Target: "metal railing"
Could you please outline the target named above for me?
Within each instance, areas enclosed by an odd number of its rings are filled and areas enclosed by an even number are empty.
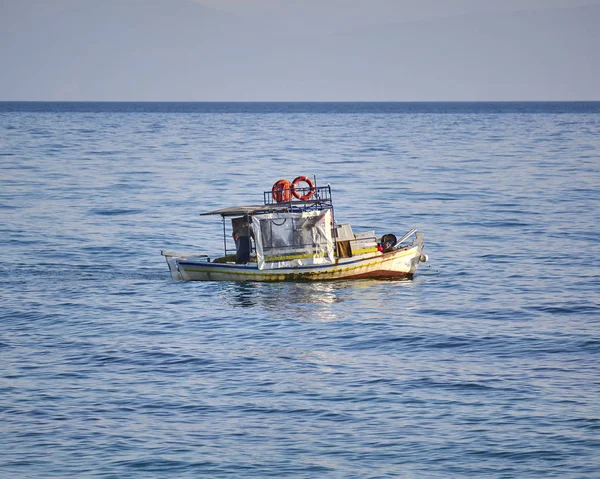
[[[264,192],[264,205],[267,206],[312,207],[318,206],[323,207],[332,207],[331,187],[329,185],[311,188],[309,187],[271,190]]]

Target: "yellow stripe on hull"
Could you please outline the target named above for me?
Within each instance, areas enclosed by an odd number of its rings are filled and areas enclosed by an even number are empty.
[[[181,264],[174,258],[177,271],[172,271],[173,278],[193,281],[315,281],[377,277],[411,277],[416,270],[421,253],[421,247],[417,247],[406,250],[383,254],[379,254],[361,259],[352,258],[342,263],[328,265],[270,270],[260,270],[254,265],[223,265],[216,267],[211,263]]]

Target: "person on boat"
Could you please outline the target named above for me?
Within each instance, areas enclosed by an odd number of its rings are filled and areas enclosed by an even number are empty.
[[[248,216],[243,216],[245,217],[232,218],[232,234],[236,247],[236,264],[244,264],[250,262],[251,242],[251,229]]]

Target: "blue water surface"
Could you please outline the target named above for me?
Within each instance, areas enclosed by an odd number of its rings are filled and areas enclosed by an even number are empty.
[[[461,477],[544,478],[598,478],[600,473],[600,242],[600,103],[343,103],[339,104],[281,103],[0,103],[0,478],[158,478],[227,477],[438,478]],[[424,233],[429,263],[422,264],[414,280],[311,283],[189,283],[172,281],[160,249],[215,254],[222,250],[222,225],[218,219],[197,214],[220,207],[259,203],[276,179],[316,174],[319,184],[332,184],[337,222],[351,222],[355,231],[402,234],[414,226]]]

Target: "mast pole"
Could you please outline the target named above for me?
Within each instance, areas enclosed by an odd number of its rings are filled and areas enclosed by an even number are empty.
[[[226,236],[226,235],[225,216],[222,216],[223,228],[223,232],[224,250],[224,256],[227,256]]]

